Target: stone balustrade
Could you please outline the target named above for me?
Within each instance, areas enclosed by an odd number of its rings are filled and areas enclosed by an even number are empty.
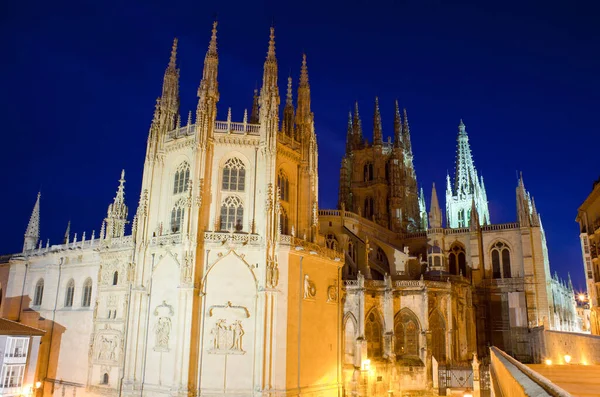
[[[567,392],[559,387],[546,378],[524,365],[496,347],[490,347],[490,369],[494,391],[494,395],[504,397],[549,396],[564,397],[572,396]]]

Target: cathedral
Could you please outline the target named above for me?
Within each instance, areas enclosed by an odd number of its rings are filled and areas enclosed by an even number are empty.
[[[528,331],[537,326],[572,332],[579,329],[571,285],[551,277],[544,230],[534,202],[520,177],[516,189],[517,219],[514,223],[492,224],[484,182],[475,169],[465,125],[459,122],[455,182],[447,176],[445,218],[434,185],[428,211],[423,190],[418,191],[407,111],[395,106],[393,139],[384,141],[379,103],[375,98],[372,143],[364,135],[357,103],[348,120],[346,152],[340,168],[339,206],[336,210],[318,209],[318,152],[306,56],[302,56],[295,101],[292,78],[288,78],[284,105],[280,100],[274,28],[270,31],[261,89],[255,91],[250,113],[244,112],[242,121],[216,119],[219,100],[217,26],[215,21],[204,63],[194,118],[190,112],[185,126],[181,121],[176,39],[173,46],[150,126],[138,205],[131,217],[125,202],[125,174],[124,170],[98,234],[72,234],[68,228],[62,243],[53,244],[40,238],[41,197],[39,193],[26,230],[22,252],[2,257],[0,262],[1,316],[47,331],[42,340],[35,380],[43,383],[39,394],[107,396],[260,396],[429,395],[438,383],[438,368],[463,365],[487,357],[487,347],[495,345],[523,361],[529,358]]]

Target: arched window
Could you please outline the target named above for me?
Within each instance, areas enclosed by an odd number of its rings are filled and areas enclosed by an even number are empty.
[[[458,212],[458,227],[461,228],[465,227],[466,226],[465,219],[465,213],[464,209],[460,209]]]
[[[229,231],[234,229],[237,231],[241,231],[243,228],[243,206],[241,201],[238,197],[232,196],[228,196],[224,201],[221,207],[220,222],[220,230],[225,231]]]
[[[356,249],[355,244],[351,241],[349,241],[348,244],[348,254],[354,263],[356,263]]]
[[[287,214],[287,213],[283,207],[281,207],[280,210],[280,220],[279,218],[280,224],[281,234],[286,235],[290,234],[289,233],[289,220]]]
[[[119,276],[118,275],[118,271],[115,271],[113,274],[113,284],[111,285],[116,286],[118,284],[118,280]]]
[[[286,174],[281,170],[280,169],[278,176],[278,180],[277,185],[280,190],[280,196],[281,200],[285,202],[289,202],[290,192],[289,181]]]
[[[371,219],[374,213],[374,201],[372,197],[367,197],[364,202],[364,217],[368,219]]]
[[[102,381],[101,384],[106,385],[108,385],[109,381],[109,377],[108,373],[104,373],[102,377]]]
[[[461,272],[463,276],[467,277],[466,261],[466,257],[465,252],[463,247],[455,243],[450,249],[449,256],[449,272],[452,274],[457,275]]]
[[[82,303],[82,307],[90,307],[91,303],[92,287],[92,282],[91,278],[87,278],[84,283],[83,288]]]
[[[394,331],[395,337],[395,350],[397,355],[411,355],[418,356],[418,343],[419,327],[417,318],[409,309],[404,309],[396,315]]]
[[[40,306],[42,302],[43,295],[44,289],[44,280],[40,278],[36,284],[34,295],[33,305],[36,306]]]
[[[330,233],[326,235],[326,244],[327,248],[334,250],[337,250],[338,248],[338,242],[334,234]]]
[[[186,162],[182,162],[178,167],[174,177],[174,186],[173,193],[176,194],[182,193],[187,191],[189,186],[190,174],[190,165]]]
[[[356,328],[353,316],[348,316],[345,321],[344,334],[345,358],[345,364],[354,364],[355,347],[356,333]]]
[[[73,279],[70,279],[67,284],[66,288],[64,306],[67,307],[72,307],[73,305],[73,300],[74,294],[75,284]]]
[[[378,316],[373,312],[368,315],[365,327],[365,336],[367,340],[367,354],[368,358],[373,358],[380,357],[382,353],[382,326]]]
[[[510,254],[510,250],[507,245],[501,242],[498,242],[493,245],[491,252],[492,262],[492,266],[493,278],[511,278]]]
[[[174,208],[172,209],[171,216],[171,233],[179,233],[182,231],[183,221],[185,214],[185,203],[183,199],[178,201]]]
[[[371,162],[367,162],[364,166],[363,171],[364,169],[364,180],[365,182],[374,180],[373,179],[373,165]]]
[[[245,191],[245,167],[243,163],[240,159],[236,158],[232,158],[227,160],[223,169],[222,184],[222,189],[230,191]]]
[[[431,315],[429,319],[429,326],[432,333],[432,354],[436,359],[440,363],[446,361],[446,328],[445,321],[441,313],[436,309]]]

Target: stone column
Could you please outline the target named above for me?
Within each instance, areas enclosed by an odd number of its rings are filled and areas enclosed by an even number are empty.
[[[479,368],[480,364],[477,358],[477,354],[475,353],[474,352],[472,361],[473,377],[473,397],[480,397],[481,393],[480,392],[480,373]]]

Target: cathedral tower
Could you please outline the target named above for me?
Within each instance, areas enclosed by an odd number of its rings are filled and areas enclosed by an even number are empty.
[[[476,170],[474,164],[469,143],[468,137],[464,123],[461,119],[458,129],[455,177],[454,188],[450,183],[450,176],[447,174],[446,205],[447,227],[454,228],[460,228],[469,227],[470,223],[472,203],[474,202],[477,210],[480,225],[486,225],[490,224],[490,219],[488,207],[487,196],[483,181],[483,177],[479,178]]]

